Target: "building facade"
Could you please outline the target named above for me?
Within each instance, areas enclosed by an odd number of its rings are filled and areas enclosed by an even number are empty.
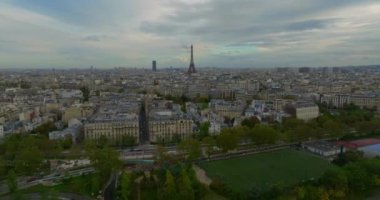
[[[319,108],[317,105],[313,104],[297,104],[296,107],[296,115],[297,119],[305,120],[306,121],[317,118],[319,115]]]
[[[349,104],[354,104],[362,108],[371,108],[369,109],[375,108],[379,109],[380,105],[380,98],[378,95],[372,94],[350,94],[352,95],[336,94],[338,95],[332,94],[334,95],[321,95],[320,100],[321,103],[324,103],[330,106],[335,106],[333,107],[341,108]]]
[[[49,139],[52,140],[60,140],[68,138],[71,138],[73,143],[74,144],[80,143],[79,142],[80,138],[79,138],[82,126],[80,125],[75,125],[77,126],[72,126],[60,131],[54,131],[49,133]]]
[[[147,119],[147,126],[149,138],[149,142],[153,143],[162,142],[169,142],[175,139],[182,139],[189,138],[193,133],[193,127],[194,123],[191,114],[181,111],[181,106],[170,101],[162,100],[155,100],[149,103],[148,102]]]
[[[138,141],[139,143],[139,123],[137,119],[135,120],[130,120],[132,121],[127,120],[117,121],[95,121],[88,123],[87,122],[84,126],[84,136],[86,140],[97,140],[101,138],[103,136],[107,138],[112,144],[119,144],[123,141],[123,136],[131,136],[135,137],[137,143]]]
[[[245,102],[237,101],[233,101],[215,100],[213,98],[209,104],[209,106],[210,110],[220,116],[224,117],[235,118],[240,117],[243,113],[245,104],[243,103]]]
[[[190,138],[193,132],[193,121],[189,119],[170,119],[168,120],[153,120],[149,121],[149,131],[150,139],[149,137],[150,142],[154,143],[159,142],[168,142],[172,140],[176,137],[183,139]]]
[[[380,98],[375,95],[351,95],[351,103],[352,103],[362,108],[374,108],[379,109],[380,105]]]

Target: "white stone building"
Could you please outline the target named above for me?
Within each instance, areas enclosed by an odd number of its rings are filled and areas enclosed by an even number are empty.
[[[189,117],[182,113],[177,111],[166,110],[160,111],[155,110],[150,112],[149,119],[148,127],[149,131],[149,138],[150,142],[163,142],[170,141],[176,136],[182,139],[189,138],[193,133],[193,120]]]
[[[298,103],[296,106],[296,118],[299,119],[307,121],[313,119],[317,118],[319,115],[319,108],[316,104],[308,103]]]

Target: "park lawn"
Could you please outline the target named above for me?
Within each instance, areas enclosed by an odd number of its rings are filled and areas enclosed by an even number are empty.
[[[272,185],[288,186],[293,185],[303,180],[318,179],[327,169],[335,167],[331,163],[316,156],[308,153],[289,149],[253,155],[225,160],[206,162],[200,164],[210,178],[217,178],[221,180],[232,189],[238,192],[245,192],[250,190],[254,187],[263,190],[269,189]]]
[[[206,196],[201,199],[203,200],[227,200],[226,198],[221,196],[217,194],[211,190],[207,191],[207,192]]]
[[[144,200],[145,199],[153,200],[157,199],[157,188],[144,188],[146,189],[142,189],[140,194],[140,196],[141,194],[140,199]]]
[[[142,190],[141,188],[140,199],[143,200],[156,200],[157,198],[157,188],[143,188]],[[206,195],[201,199],[203,200],[227,200],[227,199],[217,194],[211,190],[207,190],[207,191]],[[136,195],[135,197],[131,199],[138,199]]]

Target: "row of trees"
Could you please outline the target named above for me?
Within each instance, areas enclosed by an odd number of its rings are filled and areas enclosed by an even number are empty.
[[[380,130],[380,123],[379,119],[374,118],[372,111],[365,110],[354,106],[350,106],[333,114],[327,112],[315,119],[306,122],[295,118],[286,119],[282,124],[275,123],[267,125],[260,124],[258,120],[254,118],[249,118],[243,121],[241,126],[224,129],[218,136],[209,136],[208,131],[209,124],[205,123],[200,125],[200,130],[193,139],[187,139],[182,141],[177,145],[177,149],[183,153],[181,158],[192,161],[202,155],[202,151],[201,144],[205,146],[204,151],[208,155],[219,149],[225,152],[236,149],[239,144],[246,143],[257,145],[261,145],[274,144],[280,141],[289,142],[298,142],[311,139],[328,138],[334,137],[339,138],[349,135],[353,132],[366,134],[370,133],[377,134]],[[352,194],[350,191],[354,191],[357,193],[368,191],[377,186],[380,181],[377,167],[380,167],[379,160],[368,160],[364,161],[361,154],[357,152],[347,152],[344,156],[335,162],[341,165],[348,164],[341,168],[334,168],[330,170],[320,179],[297,185],[297,187],[285,188],[276,185],[270,192],[261,191],[254,187],[249,194],[242,195],[233,193],[233,197],[253,199],[340,199]],[[166,159],[167,163],[177,163],[174,156],[166,153],[162,150],[159,158],[159,163]],[[224,188],[227,192],[229,188],[221,182],[214,187],[219,188]],[[357,184],[365,185],[361,187]]]
[[[219,135],[215,136],[209,136],[208,129],[210,125],[208,122],[200,124],[199,132],[194,137],[210,148],[208,148],[208,153],[212,152],[213,147],[217,146],[224,152],[235,149],[239,143],[245,142],[252,143],[255,145],[261,145],[274,144],[279,141],[290,142],[299,142],[312,139],[329,138],[340,138],[349,135],[352,130],[356,130],[357,133],[378,133],[380,130],[380,120],[373,117],[372,111],[365,110],[353,105],[351,105],[341,110],[340,110],[334,115],[327,111],[317,118],[307,122],[293,117],[291,118],[285,119],[283,123],[273,123],[268,125],[260,124],[260,121],[255,117],[246,118],[242,121],[241,126],[223,129]],[[195,143],[194,141],[190,143]]]
[[[136,172],[130,172],[132,173],[124,172],[120,177],[120,183],[117,189],[117,199],[124,199],[122,200],[142,198],[140,199],[163,200],[171,199],[176,200],[190,200],[201,199],[206,193],[206,189],[203,185],[199,183],[195,176],[195,172],[190,165],[177,164],[172,166],[149,171],[148,173]]]
[[[355,128],[358,123],[367,121],[376,120],[374,117],[374,110],[373,109],[361,108],[353,104],[351,104],[347,105],[340,109],[333,110],[333,111],[329,110],[327,106],[322,104],[319,106],[320,110],[323,115],[330,118],[346,127]]]
[[[0,145],[0,179],[8,178],[13,184],[14,177],[18,175],[36,175],[49,170],[49,163],[45,161],[45,160],[53,155],[56,155],[63,150],[61,146],[62,141],[52,141],[41,135],[28,135],[16,134],[5,138]],[[107,181],[111,173],[115,172],[121,168],[121,163],[118,152],[117,152],[106,144],[102,145],[96,145],[96,142],[92,141],[85,144],[86,152],[98,173],[90,182],[92,183],[87,186],[94,185],[92,188],[99,188],[99,184]],[[13,190],[13,186],[8,189]]]
[[[56,150],[56,146],[55,143],[43,137],[39,136],[34,136],[12,135],[12,136],[5,138],[3,142],[0,145],[0,177],[4,177],[12,170],[18,174],[30,175],[38,172],[42,170],[43,164],[43,160],[46,155]]]
[[[37,134],[42,135],[48,138],[49,137],[49,133],[58,129],[56,127],[54,123],[55,122],[49,121],[47,122],[42,124],[38,126],[33,130],[32,129],[31,134]]]
[[[122,161],[119,158],[119,154],[114,148],[110,147],[107,143],[101,144],[98,143],[94,141],[88,141],[85,145],[85,147],[86,153],[90,160],[93,166],[99,174],[101,181],[102,182],[106,182],[109,178],[111,174],[121,169],[122,165]]]
[[[128,135],[123,135],[121,138],[121,140],[109,140],[105,135],[101,135],[97,140],[92,141],[92,143],[96,144],[99,146],[111,146],[109,145],[115,146],[132,147],[136,146],[137,145],[137,141],[136,137]]]
[[[8,171],[12,169],[18,174],[23,174],[30,175],[34,173],[39,172],[42,165],[43,159],[48,158],[56,157],[62,150],[66,150],[72,148],[72,138],[68,137],[62,140],[55,141],[49,140],[48,136],[49,132],[56,130],[54,123],[49,121],[37,127],[32,131],[28,134],[13,134],[3,139],[0,144],[0,175],[6,175]]]
[[[26,176],[35,175],[40,175],[40,173],[50,170],[49,167],[49,163],[45,161],[45,159],[56,153],[62,150],[61,141],[51,141],[46,137],[42,135],[30,135],[16,134],[5,138],[3,140],[0,144],[0,179],[6,178],[6,180],[9,191],[13,198],[18,199],[22,198],[20,193],[18,191],[18,187],[17,176],[22,175]],[[50,193],[49,196],[53,196]]]
[[[240,142],[252,142],[256,145],[275,144],[280,137],[280,135],[278,131],[272,127],[267,125],[260,124],[251,128],[246,126],[238,126],[236,127],[223,129],[220,134],[214,137],[208,136],[203,138],[202,143],[207,147],[206,152],[208,154],[212,153],[216,146],[223,151],[221,152],[227,152],[236,149]]]
[[[279,137],[279,132],[273,128],[269,126],[265,125],[258,125],[252,128],[240,126],[232,128],[223,129],[219,135],[215,136],[207,136],[207,134],[203,137],[198,137],[181,140],[177,145],[177,150],[180,156],[181,157],[167,153],[166,149],[159,145],[157,151],[156,159],[159,164],[170,164],[177,163],[177,160],[180,159],[185,160],[191,162],[197,159],[204,154],[208,156],[215,152],[220,152],[218,151],[227,152],[233,150],[237,148],[240,142],[249,141],[253,141],[257,145],[271,144],[275,144]]]
[[[179,177],[176,179],[169,170],[166,170],[166,175],[165,182],[159,186],[158,197],[159,200],[165,200],[169,199],[176,200],[194,200],[195,198],[195,192],[192,186],[192,183],[188,174],[188,172],[184,167],[181,172]]]
[[[120,178],[120,185],[118,189],[118,195],[121,199],[126,200],[132,199],[131,198],[133,183],[133,178],[130,173],[126,172],[122,173],[122,174]]]
[[[292,117],[284,120],[283,123],[278,123],[274,122],[264,126],[256,117],[247,118],[242,121],[240,127],[227,128],[222,130],[220,135],[211,137],[209,134],[210,123],[206,122],[199,125],[199,130],[193,137],[199,141],[203,141],[206,137],[205,143],[220,147],[225,152],[235,149],[240,142],[251,142],[256,145],[273,144],[279,141],[288,142],[300,142],[311,139],[332,138],[340,138],[349,136],[353,134],[378,134],[380,131],[380,119],[374,118],[373,110],[362,109],[354,105],[349,105],[340,110],[335,110],[333,113],[321,105],[322,115],[316,119],[305,121]],[[179,143],[180,139],[173,138],[171,142]]]
[[[250,191],[244,192],[235,191],[218,179],[213,180],[210,186],[211,189],[221,195],[231,199],[250,199],[265,200],[270,199],[287,200],[291,200],[295,199],[300,200],[331,200],[354,199],[365,199],[376,191],[380,185],[380,159],[376,158],[372,159],[365,159],[361,153],[348,151],[343,156],[346,162],[342,167],[333,167],[328,170],[319,178],[315,180],[311,180],[291,186],[287,186],[280,184],[274,184],[270,190],[263,190],[260,186],[254,187]]]
[[[283,123],[261,124],[259,120],[255,117],[248,118],[243,120],[240,126],[223,129],[219,135],[215,136],[209,136],[209,130],[210,123],[206,122],[199,125],[200,129],[194,136],[193,139],[187,139],[181,142],[180,138],[172,138],[172,141],[176,141],[178,149],[184,154],[187,159],[193,160],[201,155],[200,144],[206,145],[206,154],[209,155],[219,148],[223,152],[227,152],[236,149],[239,144],[246,143],[254,145],[266,145],[275,144],[279,142],[300,142],[312,139],[331,138],[345,138],[353,134],[379,134],[380,130],[380,120],[373,117],[373,112],[352,105],[338,111],[334,115],[327,111],[318,118],[308,121],[292,118],[285,119]]]
[[[323,114],[317,118],[306,122],[293,118],[287,119],[281,124],[274,125],[275,128],[282,133],[284,141],[300,141],[314,138],[316,139],[321,138],[332,137],[341,138],[348,135],[373,134],[380,132],[380,120],[374,117],[373,111],[359,108],[359,107],[351,105],[343,109],[334,111],[333,114],[329,110],[325,111],[321,108]]]
[[[311,181],[303,184],[300,184],[290,190],[280,190],[276,195],[282,197],[279,199],[302,199],[300,200],[313,199],[319,200],[326,199],[345,199],[349,197],[355,196],[359,199],[364,198],[369,195],[380,186],[380,159],[375,158],[373,159],[366,159],[362,158],[358,159],[356,156],[355,160],[350,161],[342,167],[333,168],[325,172],[321,178],[315,181]],[[348,152],[348,154],[355,154],[357,157],[357,153],[353,152]]]

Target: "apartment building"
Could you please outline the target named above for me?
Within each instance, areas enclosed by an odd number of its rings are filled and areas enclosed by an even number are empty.
[[[189,138],[193,133],[193,127],[194,123],[192,119],[190,114],[185,113],[181,111],[180,105],[175,104],[171,101],[154,101],[149,105],[148,118],[148,123],[149,141],[154,143],[157,142],[164,142],[171,141],[173,138],[178,137],[182,139]]]
[[[228,101],[217,99],[218,100],[213,99],[209,104],[209,107],[211,111],[223,117],[235,118],[240,117],[243,113],[245,105],[245,103],[241,101]]]
[[[116,145],[121,143],[124,136],[133,136],[136,140],[136,142],[139,142],[140,136],[139,112],[140,102],[134,102],[115,100],[111,100],[113,101],[103,102],[102,105],[94,115],[90,117],[88,121],[84,125],[84,140],[97,140],[103,136],[107,138],[110,142],[112,144]]]
[[[296,106],[296,117],[299,119],[307,121],[313,119],[317,118],[319,115],[319,108],[317,105],[310,103],[306,103],[301,102],[303,103],[297,103]]]

